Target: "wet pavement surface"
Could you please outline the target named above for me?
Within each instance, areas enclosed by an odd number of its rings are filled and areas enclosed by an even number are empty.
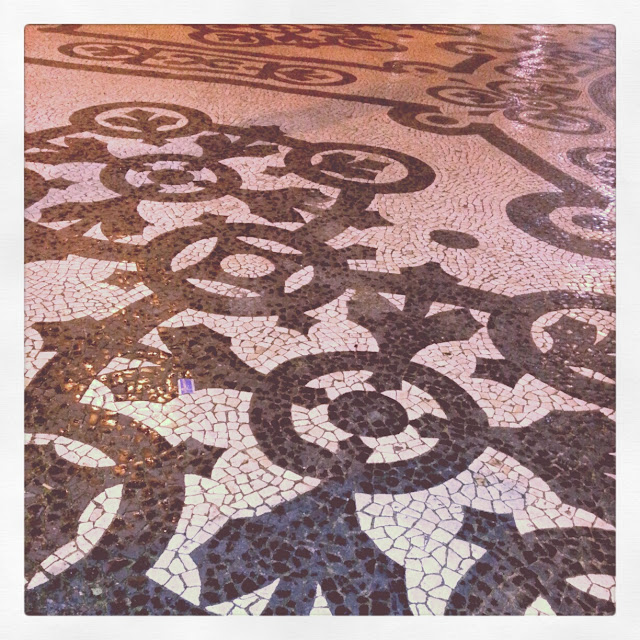
[[[427,25],[77,25],[26,27],[25,244],[25,611],[35,615],[607,615],[615,609],[615,31],[609,26]]]

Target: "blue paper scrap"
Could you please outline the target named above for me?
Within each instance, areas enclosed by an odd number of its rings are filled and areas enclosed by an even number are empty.
[[[179,391],[180,396],[184,394],[194,393],[195,389],[195,385],[193,379],[179,379],[178,381]]]

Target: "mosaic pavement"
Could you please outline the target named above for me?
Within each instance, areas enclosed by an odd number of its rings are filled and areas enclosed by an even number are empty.
[[[242,26],[236,25],[126,26],[29,26],[26,31],[25,300],[26,611],[30,614],[155,615],[604,615],[615,611],[615,261],[615,33],[608,26]]]

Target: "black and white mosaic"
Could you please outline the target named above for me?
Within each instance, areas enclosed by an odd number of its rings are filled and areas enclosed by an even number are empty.
[[[37,615],[601,615],[615,613],[615,47],[613,31],[602,26],[320,25],[196,25],[131,27],[68,26],[27,28],[27,132],[25,142],[25,612]],[[399,73],[411,79],[396,89],[387,79]],[[56,83],[68,90],[45,98],[43,93]]]

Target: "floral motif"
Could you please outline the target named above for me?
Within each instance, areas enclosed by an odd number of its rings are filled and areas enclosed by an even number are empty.
[[[305,128],[309,117],[276,115],[233,119],[222,109],[161,102],[114,102],[84,106],[70,114],[68,124],[29,132],[25,143],[25,270],[26,609],[29,613],[253,615],[603,615],[615,612],[615,305],[613,283],[613,148],[601,141],[566,150],[572,135],[602,133],[608,126],[577,105],[584,79],[614,64],[607,29],[579,27],[575,39],[555,27],[549,41],[534,27],[510,27],[507,46],[488,45],[486,29],[456,25],[188,25],[181,32],[198,43],[155,44],[82,37],[76,27],[47,27],[37,33],[57,33],[59,53],[91,65],[162,65],[163,70],[216,64],[229,81],[246,72],[304,93],[311,85],[342,87],[341,109],[363,97],[344,89],[365,66],[268,59],[268,48],[343,48],[389,59],[366,72],[409,73],[421,79],[425,103],[385,98],[385,110],[369,107],[366,138],[350,128],[360,112],[325,134]],[[422,41],[458,58],[450,66],[391,57]],[[552,163],[526,141],[551,130],[565,146]],[[265,48],[266,63],[250,56],[239,57],[240,48]],[[515,122],[525,134],[510,137]]]

